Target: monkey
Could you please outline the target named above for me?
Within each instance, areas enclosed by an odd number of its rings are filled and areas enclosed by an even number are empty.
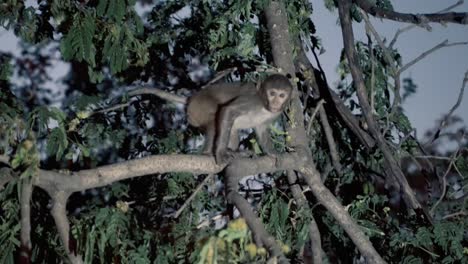
[[[292,91],[292,86],[288,78],[279,74],[273,74],[268,77],[258,86],[253,83],[231,83],[213,84],[195,94],[189,98],[187,108],[187,115],[189,124],[202,130],[205,135],[205,143],[203,154],[214,155],[217,164],[226,164],[235,157],[239,144],[238,129],[254,128],[260,145],[265,153],[270,154],[274,153],[274,149],[267,130],[268,126],[280,115],[287,105],[290,99]]]

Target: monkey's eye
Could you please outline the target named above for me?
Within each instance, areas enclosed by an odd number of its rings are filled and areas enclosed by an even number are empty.
[[[282,93],[280,94],[279,95],[280,98],[285,98],[286,94]]]
[[[274,91],[270,91],[269,95],[270,93],[270,96],[276,96],[276,92]]]

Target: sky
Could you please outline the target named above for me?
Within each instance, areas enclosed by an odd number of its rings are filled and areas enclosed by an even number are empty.
[[[465,73],[468,69],[468,45],[443,48],[433,53],[403,73],[401,79],[411,76],[418,87],[417,93],[406,100],[403,106],[405,112],[416,129],[419,139],[425,131],[434,127],[436,121],[454,105],[457,99]],[[447,39],[450,43],[468,41],[468,25],[451,24],[443,25],[432,23],[433,31],[429,32],[421,28],[417,27],[401,35],[395,46],[403,57],[403,65],[427,50]],[[335,87],[338,79],[337,67],[341,50],[343,46],[340,28],[337,22],[337,9],[332,16],[329,11],[324,7],[323,0],[311,0],[314,8],[312,19],[317,29],[317,33],[327,51],[319,56],[321,64],[325,71],[330,86]],[[435,12],[443,9],[457,2],[459,0],[393,0],[394,9],[399,12],[420,13]],[[372,18],[371,22],[383,38],[391,40],[398,29],[409,24]],[[20,50],[17,46],[17,40],[14,35],[0,27],[0,51],[7,51],[19,55]],[[466,125],[468,118],[468,91],[466,91],[463,101],[455,113],[463,119]],[[363,24],[354,23],[355,39],[366,41]],[[57,80],[66,73],[68,68],[64,64],[54,70]],[[452,11],[468,12],[468,2],[456,8]],[[36,1],[26,1],[29,3],[34,5]],[[56,81],[55,85],[60,85]]]
[[[420,138],[426,130],[434,128],[435,122],[455,104],[459,94],[465,73],[468,69],[468,45],[441,48],[432,53],[421,61],[404,72],[400,78],[412,77],[417,86],[417,93],[408,98],[403,105],[405,113],[417,131],[418,138]],[[431,33],[424,29],[417,27],[400,35],[395,45],[403,58],[403,65],[419,56],[423,52],[448,39],[449,43],[456,42],[468,42],[468,25],[448,24],[444,26],[431,22],[432,29]],[[330,11],[324,8],[323,0],[312,0],[313,10],[312,19],[317,29],[317,34],[321,39],[327,52],[319,56],[321,64],[325,71],[330,85],[335,88],[338,78],[336,68],[343,45],[341,31],[336,18],[339,10],[335,10],[335,16],[330,16]],[[398,12],[419,13],[433,13],[444,9],[456,3],[459,0],[392,0],[394,10]],[[406,26],[409,24],[371,18],[371,22],[383,39],[391,40],[398,29]],[[461,104],[454,113],[462,118],[466,124],[468,120],[468,86]],[[355,39],[367,42],[363,24],[353,23]],[[468,3],[466,2],[451,11],[468,12]]]

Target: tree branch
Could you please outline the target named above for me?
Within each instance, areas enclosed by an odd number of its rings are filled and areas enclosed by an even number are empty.
[[[468,43],[468,42],[460,42],[448,43],[448,40],[446,40],[444,41],[430,49],[424,52],[416,58],[411,61],[405,65],[400,68],[399,73],[400,73],[406,70],[422,59],[427,56],[431,53],[441,48],[446,47],[461,45],[467,45]]]
[[[307,130],[306,131],[308,135],[310,135],[310,131],[312,127],[312,124],[318,111],[322,108],[325,101],[323,100],[325,99],[321,99],[317,104],[314,110],[311,115],[307,126]]]
[[[398,29],[389,45],[389,48],[392,49],[397,40],[399,36],[399,35],[416,27],[417,25],[412,24],[403,28]],[[437,12],[435,13],[441,13],[446,12],[464,3],[464,0],[459,0],[458,2],[444,9]]]
[[[280,247],[276,242],[274,237],[269,234],[261,222],[256,216],[249,204],[242,196],[232,189],[231,191],[228,191],[227,198],[228,202],[233,203],[238,209],[241,214],[245,219],[250,229],[254,235],[258,239],[264,244],[269,251],[272,257],[278,257],[278,263],[289,263],[289,261],[284,255]],[[262,245],[256,245],[260,247],[264,245]]]
[[[304,126],[304,117],[298,91],[296,84],[296,70],[293,63],[294,56],[292,51],[291,38],[289,30],[287,14],[281,1],[273,0],[265,8],[265,15],[267,22],[267,27],[269,32],[274,62],[277,68],[281,69],[284,74],[290,75],[291,79],[290,79],[294,87],[290,105],[288,113],[291,118],[290,123],[287,128],[288,132],[292,139],[291,144],[294,147],[300,146],[302,147],[307,145],[308,139]]]
[[[49,192],[52,196],[55,192],[60,191],[74,192],[105,186],[114,182],[135,177],[159,173],[188,171],[199,174],[206,173],[216,173],[222,170],[222,167],[217,165],[212,156],[192,155],[157,155],[155,156],[150,156],[139,159],[103,166],[92,169],[73,172],[66,174],[53,171],[39,170],[39,176],[34,184]]]
[[[30,231],[31,233],[31,199],[33,187],[32,183],[32,179],[28,178],[21,181],[21,195],[20,193],[21,218],[20,222],[21,226],[21,232],[20,236],[21,244],[21,251],[20,255],[21,261],[26,261],[23,263],[30,263],[31,259],[31,255],[32,245]]]
[[[418,14],[402,13],[383,9],[378,7],[374,4],[367,0],[353,0],[357,5],[368,13],[374,16],[388,19],[401,22],[406,22],[420,25],[424,25],[428,22],[444,23],[445,22],[461,24],[468,24],[468,13],[462,12],[435,13]]]
[[[340,19],[342,30],[343,40],[345,52],[353,79],[357,94],[361,107],[362,113],[369,127],[369,130],[377,142],[379,149],[381,150],[384,157],[384,163],[388,170],[388,174],[386,174],[392,178],[387,178],[386,182],[392,186],[400,188],[403,190],[403,197],[406,203],[410,208],[417,209],[421,209],[422,207],[417,200],[414,193],[408,183],[406,178],[391,151],[387,145],[385,139],[381,133],[377,123],[374,119],[368,100],[362,72],[357,59],[354,43],[354,38],[350,13],[351,2],[344,0],[339,0],[338,3]]]
[[[459,94],[456,102],[445,116],[441,121],[436,131],[433,135],[424,145],[430,144],[436,140],[439,136],[442,129],[446,126],[447,122],[447,121],[453,113],[459,106],[462,100],[465,88],[468,82],[468,69],[465,73],[464,79],[463,79]]]
[[[343,207],[332,193],[321,182],[319,174],[314,167],[306,165],[300,169],[300,173],[304,174],[304,178],[316,198],[333,216],[343,229],[344,229],[361,253],[366,259],[368,263],[386,263],[380,256],[364,233],[354,221],[349,214]]]
[[[439,198],[430,210],[430,213],[433,215],[435,211],[438,206],[442,201],[444,198],[446,194],[447,188],[447,177],[450,172],[453,165],[455,165],[455,160],[456,162],[459,153],[459,149],[456,150],[458,151],[455,151],[450,159],[450,161],[448,166],[442,178],[442,193]]]
[[[200,191],[205,184],[211,179],[213,178],[214,174],[209,174],[209,175],[205,177],[205,178],[197,187],[189,197],[179,209],[175,212],[173,217],[176,218],[178,218],[183,211],[190,203]]]
[[[70,227],[69,221],[67,217],[66,204],[69,197],[71,193],[62,191],[57,191],[52,198],[52,204],[51,213],[57,226],[57,230],[61,239],[68,257],[71,263],[75,264],[79,264],[83,263],[81,256],[76,254],[76,248],[70,242],[71,239],[69,235]]]
[[[309,226],[309,238],[311,245],[310,249],[312,254],[312,259],[314,264],[322,264],[322,256],[323,252],[321,244],[321,238],[319,228],[312,214],[311,219]],[[290,186],[291,192],[296,202],[298,208],[306,207],[310,209],[308,204],[306,198],[301,190],[300,185],[297,183],[298,179],[296,172],[293,170],[289,170],[287,173],[288,182]],[[310,257],[305,255],[306,251],[304,251],[304,257]],[[306,261],[303,262],[307,263]]]
[[[315,81],[311,79],[310,83],[313,89],[321,92],[319,93],[321,97],[325,98],[328,102],[326,106],[330,107],[334,106],[344,124],[355,134],[358,139],[366,148],[371,149],[375,146],[375,142],[371,136],[365,131],[360,127],[359,122],[353,114],[334,91],[330,89],[326,81],[326,78],[317,56],[313,49],[312,50],[316,61],[323,76],[322,81],[320,84],[315,76],[316,71],[304,52],[303,47],[299,46],[301,48],[298,53],[296,60],[297,68],[301,70],[306,78],[310,77],[315,79]]]

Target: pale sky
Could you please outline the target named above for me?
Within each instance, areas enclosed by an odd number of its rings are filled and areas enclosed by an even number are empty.
[[[447,47],[436,51],[402,74],[401,79],[411,76],[418,86],[417,93],[409,98],[404,105],[405,112],[418,132],[419,138],[425,130],[434,127],[434,122],[450,109],[456,102],[464,76],[464,72],[468,70],[468,45],[464,46]],[[448,24],[444,26],[439,24],[431,23],[434,31],[430,32],[420,28],[415,28],[408,32],[401,34],[395,46],[403,57],[404,64],[421,54],[421,53],[447,39],[451,42],[468,41],[468,25]],[[320,56],[321,64],[325,71],[330,85],[334,87],[338,78],[336,71],[340,53],[343,46],[341,32],[337,22],[337,9],[334,15],[330,15],[329,11],[324,8],[323,0],[311,0],[314,10],[312,18],[317,28],[317,33],[327,51]],[[395,10],[401,12],[422,13],[439,11],[457,2],[457,0],[393,0]],[[397,29],[406,26],[406,23],[399,23],[388,20],[371,19],[374,25],[383,38],[392,39]],[[0,51],[8,51],[18,55],[20,50],[17,46],[17,39],[11,32],[7,32],[0,26]],[[466,124],[468,120],[468,92],[467,90],[462,102],[455,114],[463,118]],[[364,33],[363,24],[354,24],[355,36],[356,40],[366,40]],[[58,79],[69,69],[62,65],[54,70]],[[452,11],[468,12],[468,2],[458,7]],[[55,85],[51,83],[47,85]]]

